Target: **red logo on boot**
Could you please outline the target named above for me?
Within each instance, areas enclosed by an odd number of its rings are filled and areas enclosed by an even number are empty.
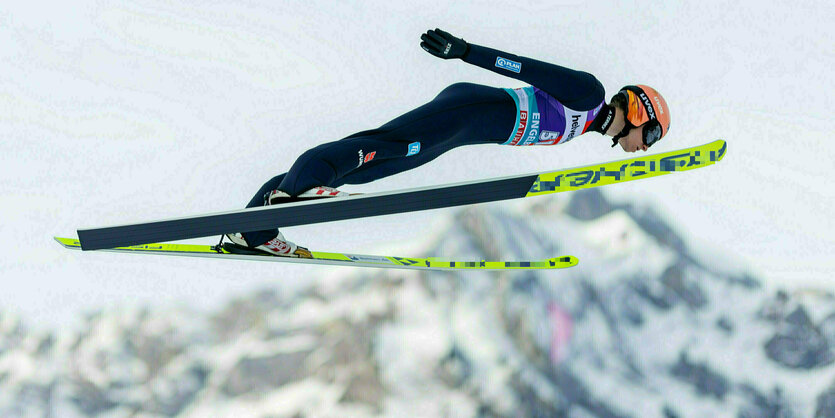
[[[264,246],[274,251],[286,254],[290,251],[291,247],[284,242],[278,241],[279,242],[270,241],[266,243],[265,242]]]

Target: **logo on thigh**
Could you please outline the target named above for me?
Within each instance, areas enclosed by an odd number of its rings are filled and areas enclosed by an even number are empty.
[[[418,154],[420,152],[421,144],[420,142],[414,142],[408,145],[408,151],[406,155],[407,157],[410,156]]]
[[[372,161],[375,157],[376,155],[376,151],[373,151],[366,154],[364,154],[362,150],[358,150],[358,162],[359,160],[357,167],[358,168],[365,163]]]

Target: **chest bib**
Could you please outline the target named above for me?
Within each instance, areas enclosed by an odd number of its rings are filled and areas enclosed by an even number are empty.
[[[564,143],[586,132],[603,105],[602,101],[598,106],[591,110],[585,111],[579,111],[568,108],[547,93],[533,86],[514,89],[504,89],[513,99],[517,107],[516,124],[509,138],[503,145],[523,146],[530,145],[556,145]]]

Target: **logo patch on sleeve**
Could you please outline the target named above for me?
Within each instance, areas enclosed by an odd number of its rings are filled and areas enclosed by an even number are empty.
[[[516,62],[502,57],[498,57],[494,66],[505,69],[516,73],[520,73],[522,64],[520,62]]]

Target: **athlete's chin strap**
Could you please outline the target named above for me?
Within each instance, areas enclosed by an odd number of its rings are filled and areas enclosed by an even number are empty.
[[[622,130],[616,135],[612,138],[613,142],[612,147],[615,147],[618,143],[619,139],[628,135],[629,131],[631,130],[631,126],[627,123]]]

